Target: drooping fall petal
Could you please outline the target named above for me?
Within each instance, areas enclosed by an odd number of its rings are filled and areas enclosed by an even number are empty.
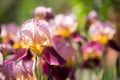
[[[19,50],[15,53],[14,52],[14,57],[11,59],[5,61],[5,63],[9,63],[13,62],[17,60],[19,60],[26,56],[28,51],[28,49],[27,48],[23,48]]]
[[[71,46],[69,42],[65,41],[65,39],[61,36],[55,36],[52,40],[52,44],[55,49],[61,57],[62,57],[69,63],[70,61],[70,64],[74,64],[75,60],[76,60],[76,56],[74,48]]]
[[[51,65],[55,65],[64,66],[66,63],[66,61],[57,53],[53,47],[46,47],[43,52],[42,58],[48,63]]]
[[[75,68],[73,67],[69,67],[65,66],[63,67],[51,65],[44,61],[43,62],[42,66],[43,72],[47,75],[49,75],[50,70],[52,70],[52,74],[55,79],[56,80],[64,80],[69,77],[70,79],[71,80],[76,80],[75,77]]]

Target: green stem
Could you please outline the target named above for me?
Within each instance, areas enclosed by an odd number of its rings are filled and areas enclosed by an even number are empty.
[[[37,80],[42,80],[42,68],[41,64],[42,64],[41,56],[36,56],[35,71],[35,72]]]

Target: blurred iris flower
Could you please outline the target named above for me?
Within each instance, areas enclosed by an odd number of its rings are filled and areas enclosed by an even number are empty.
[[[102,44],[104,45],[109,41],[107,40],[111,40],[116,32],[116,30],[114,24],[110,22],[107,22],[103,23],[99,21],[98,21],[94,23],[90,26],[89,30],[90,36],[91,36],[93,41],[98,41]]]
[[[1,26],[1,30],[0,37],[2,38],[2,42],[5,43],[15,44],[13,43],[16,42],[17,42],[19,38],[18,36],[19,34],[18,35],[19,28],[17,24],[15,23],[10,23],[8,24],[2,24]]]
[[[40,20],[41,19],[48,21],[51,19],[55,18],[54,17],[53,13],[52,8],[48,7],[41,6],[37,7],[36,7],[34,11],[34,14],[35,18]]]
[[[83,66],[86,68],[96,67],[100,67],[100,62],[102,58],[103,54],[102,55],[103,50],[103,46],[98,42],[94,41],[87,43],[81,47],[82,53],[83,51],[82,57],[83,55]]]
[[[77,26],[77,19],[75,15],[73,14],[60,14],[56,16],[55,15],[54,22],[54,23],[56,27],[54,35],[62,35],[64,37],[69,37],[75,30],[76,32]]]

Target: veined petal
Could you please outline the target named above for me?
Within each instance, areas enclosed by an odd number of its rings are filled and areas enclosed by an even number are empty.
[[[51,34],[49,28],[48,29],[49,25],[46,21],[42,20],[31,19],[27,21],[22,25],[21,31],[20,29],[21,38],[24,42],[25,43],[29,46],[32,46],[37,44],[38,46],[38,44],[41,45],[46,45],[50,43],[50,38]]]
[[[26,71],[27,72],[31,75],[29,76],[33,76],[33,65],[34,61],[30,59],[28,60],[24,60],[22,61],[22,65],[23,65]]]
[[[19,74],[22,74],[22,71],[16,66],[15,62],[11,62],[13,63],[4,64],[3,67],[3,68],[5,71],[9,76],[9,78],[13,79],[13,80],[17,78],[15,77]]]

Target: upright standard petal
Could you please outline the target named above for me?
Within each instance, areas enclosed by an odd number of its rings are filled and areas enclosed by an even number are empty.
[[[27,21],[22,25],[20,32],[21,39],[25,42],[24,43],[28,45],[28,46],[39,45],[43,45],[44,46],[50,43],[50,35],[51,35],[50,31],[48,27],[49,27],[49,25],[46,21],[42,20],[31,19]]]
[[[91,25],[89,29],[90,36],[91,36],[94,41],[98,41],[102,44],[104,45],[109,41],[107,40],[111,40],[116,32],[114,24],[110,23],[112,22],[107,22],[103,23],[99,21],[97,21]]]
[[[77,19],[75,15],[71,14],[60,14],[56,16],[54,20],[56,28],[56,30],[54,34],[57,35],[61,35],[65,37],[71,36],[69,35],[74,32],[77,28]]]

